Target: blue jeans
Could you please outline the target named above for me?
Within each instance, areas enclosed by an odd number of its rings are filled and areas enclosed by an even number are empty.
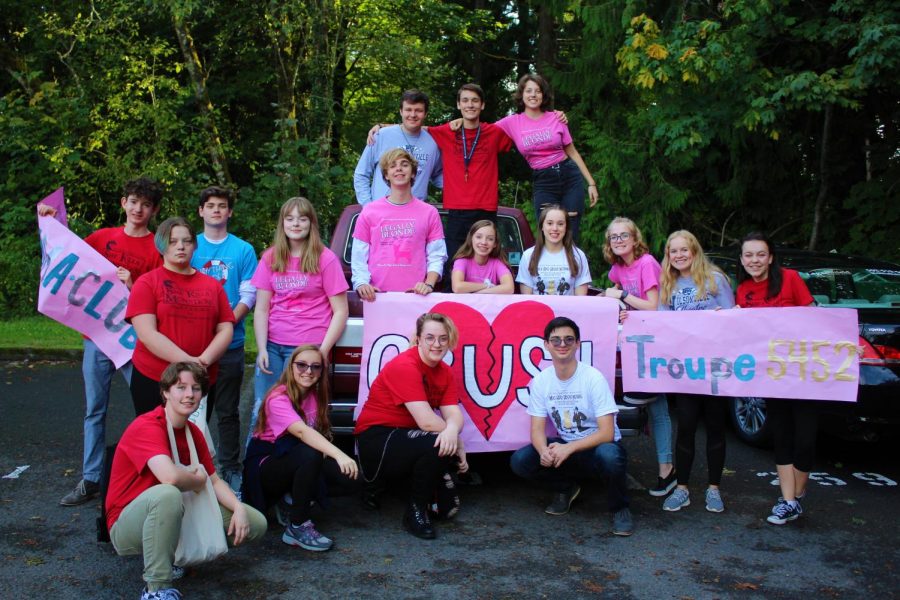
[[[516,475],[528,480],[539,482],[558,492],[565,491],[571,488],[579,478],[607,478],[609,483],[607,501],[609,511],[615,512],[630,505],[627,490],[627,452],[619,442],[608,442],[587,450],[573,453],[558,467],[543,467],[540,463],[540,455],[532,444],[515,451],[510,460],[511,468]],[[556,442],[565,443],[561,438],[549,438],[548,443]]]
[[[266,345],[269,361],[269,369],[272,374],[267,374],[261,371],[257,363],[255,370],[254,393],[254,402],[250,417],[250,426],[245,446],[249,443],[256,424],[259,410],[268,391],[275,384],[282,373],[287,367],[288,360],[296,347],[279,344],[269,341]]]
[[[652,434],[656,448],[657,456],[657,460],[659,464],[667,464],[673,462],[672,444],[672,425],[669,412],[668,402],[665,394],[659,394],[658,399],[647,406],[651,424]]]
[[[108,408],[112,377],[116,370],[115,364],[101,351],[93,341],[85,339],[83,343],[84,350],[82,368],[85,388],[86,408],[83,427],[84,441],[83,464],[83,478],[96,483],[100,481],[103,465],[105,446],[106,415]],[[129,385],[130,383],[133,363],[127,362],[121,369],[122,374]]]
[[[567,212],[578,213],[569,217],[574,241],[578,242],[580,230],[580,221],[585,209],[585,194],[583,178],[577,166],[572,160],[567,158],[561,162],[546,168],[533,171],[532,179],[533,189],[533,200],[536,222],[542,209],[545,205],[560,204]]]

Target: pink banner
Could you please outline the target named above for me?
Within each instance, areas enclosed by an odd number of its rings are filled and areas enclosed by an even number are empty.
[[[409,346],[418,316],[425,312],[437,312],[448,315],[459,329],[460,339],[456,348],[444,358],[457,377],[465,421],[462,435],[467,451],[476,452],[514,450],[530,443],[530,418],[525,411],[529,398],[527,385],[539,371],[550,366],[550,358],[543,348],[543,329],[555,316],[565,316],[575,321],[581,332],[580,360],[599,369],[614,386],[618,302],[604,298],[465,294],[433,294],[426,296],[397,293],[379,294],[375,303],[365,303],[363,344],[357,416],[368,396],[369,388],[385,364]]]
[[[856,402],[859,376],[857,312],[851,309],[796,307],[673,312],[630,312],[624,324],[620,340],[623,386],[626,391],[657,392],[677,392],[736,397],[765,397]]]
[[[117,278],[114,265],[52,217],[38,217],[42,255],[38,307],[39,312],[90,337],[119,368],[130,360],[136,340],[134,329],[123,320],[130,290]]]

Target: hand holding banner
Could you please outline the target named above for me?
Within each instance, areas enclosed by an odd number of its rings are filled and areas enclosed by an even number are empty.
[[[90,337],[118,368],[130,361],[136,338],[133,328],[123,320],[129,294],[128,288],[117,278],[115,266],[53,217],[38,217],[42,256],[38,303],[39,312]]]
[[[458,328],[460,336],[458,346],[444,357],[457,379],[465,421],[462,437],[468,451],[479,452],[518,449],[530,442],[530,418],[525,411],[529,398],[527,387],[534,375],[550,365],[550,358],[543,349],[543,329],[554,316],[565,316],[574,320],[581,329],[580,360],[599,369],[612,387],[615,375],[615,343],[617,332],[618,302],[604,298],[541,296],[431,294],[427,296],[397,293],[379,294],[375,302],[365,303],[363,345],[357,417],[368,395],[369,388],[385,364],[408,347],[418,316],[425,312],[437,312],[448,315]]]
[[[739,397],[749,396],[819,400],[857,401],[859,362],[857,354],[858,324],[856,311],[852,309],[794,307],[790,308],[763,308],[711,311],[658,312],[633,311],[624,322],[621,339],[623,386],[626,391],[655,392],[676,392]]]

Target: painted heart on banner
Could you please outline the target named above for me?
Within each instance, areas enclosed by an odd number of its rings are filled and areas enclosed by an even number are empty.
[[[476,403],[464,389],[460,390],[464,408],[485,439],[489,440],[511,404],[516,400],[516,389],[527,386],[532,378],[524,368],[520,359],[519,350],[523,340],[532,336],[542,337],[545,325],[555,316],[552,309],[545,304],[532,301],[523,301],[506,306],[491,323],[479,312],[465,305],[455,302],[441,302],[432,307],[431,311],[445,314],[451,318],[459,330],[459,342],[454,352],[453,372],[458,381],[464,381],[463,364],[464,347],[475,346],[475,381],[482,394],[495,394],[501,382],[503,345],[512,346],[512,376],[504,397],[492,407],[484,407]],[[538,362],[538,350],[532,352],[532,359]]]

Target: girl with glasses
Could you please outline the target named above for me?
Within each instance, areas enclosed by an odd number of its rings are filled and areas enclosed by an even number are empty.
[[[244,498],[263,513],[287,493],[291,496],[282,542],[312,551],[326,551],[333,546],[332,540],[318,532],[310,517],[311,501],[317,500],[324,481],[330,485],[345,484],[347,479],[356,480],[358,470],[356,462],[333,444],[328,412],[329,396],[324,357],[319,347],[309,344],[299,346],[290,355],[287,367],[260,407],[245,461],[244,482]]]
[[[625,320],[630,310],[657,310],[659,299],[659,281],[661,269],[659,262],[653,257],[644,241],[640,230],[632,220],[624,217],[616,217],[608,224],[603,250],[604,257],[611,266],[608,276],[615,286],[604,291],[605,296],[617,299],[626,306],[620,314],[620,320]],[[676,486],[676,477],[672,457],[672,427],[666,397],[662,394],[626,394],[631,400],[650,401],[647,405],[658,461],[658,484],[649,490],[650,495],[657,497],[666,496]]]
[[[438,500],[435,512],[438,517],[449,518],[457,514],[459,503],[448,471],[454,458],[458,459],[460,473],[468,469],[459,435],[463,424],[458,390],[450,368],[443,360],[458,341],[458,332],[451,319],[440,313],[426,313],[417,318],[415,335],[411,347],[385,365],[370,388],[369,395],[357,419],[356,432],[361,469],[366,487],[363,501],[371,508],[379,508],[379,495],[388,481],[402,480],[408,482],[410,493],[402,524],[413,536],[432,540],[436,535],[429,514],[429,508],[436,495]]]
[[[586,296],[591,278],[587,258],[583,251],[574,245],[570,223],[570,215],[559,205],[554,204],[543,208],[538,219],[538,234],[533,247],[526,250],[523,254],[516,280],[520,285],[521,294]]]
[[[695,437],[701,411],[703,413],[706,430],[706,448],[708,471],[708,487],[705,494],[706,511],[719,513],[725,511],[719,488],[724,467],[726,445],[725,438],[726,408],[729,399],[699,394],[677,394],[676,399],[678,426],[675,455],[677,476],[677,489],[664,501],[663,508],[667,511],[677,511],[690,504],[688,484],[695,452]],[[734,297],[727,277],[707,259],[696,237],[688,231],[680,230],[672,233],[667,239],[660,281],[660,310],[717,310],[734,307]]]
[[[281,206],[272,247],[263,252],[251,282],[257,289],[254,326],[258,350],[255,375],[253,419],[259,411],[259,405],[286,367],[288,358],[297,346],[304,344],[317,344],[326,358],[344,330],[349,312],[346,292],[349,288],[338,258],[321,240],[317,215],[311,201],[302,197],[293,197]]]

